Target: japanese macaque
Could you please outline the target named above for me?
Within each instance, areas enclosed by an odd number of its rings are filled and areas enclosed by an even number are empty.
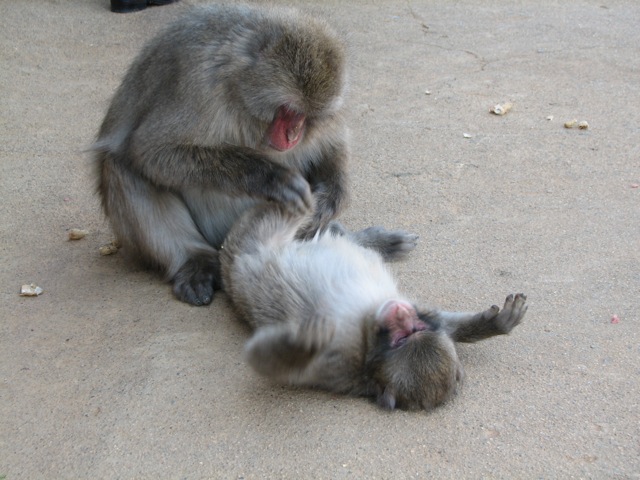
[[[246,347],[247,360],[255,370],[278,381],[296,385],[316,387],[346,394],[376,397],[379,405],[387,409],[430,409],[449,399],[455,392],[463,373],[453,342],[473,342],[497,335],[509,333],[522,319],[527,309],[525,294],[509,295],[501,311],[496,305],[480,313],[445,312],[416,306],[399,293],[395,282],[383,261],[383,256],[389,259],[404,255],[415,246],[416,236],[374,227],[350,235],[335,227],[319,233],[311,240],[297,240],[294,235],[310,218],[273,204],[262,204],[247,212],[230,231],[221,251],[221,265],[225,289],[237,311],[255,330]]]
[[[280,204],[293,212],[306,211],[314,202],[315,216],[298,235],[303,239],[326,227],[346,203],[345,163],[348,155],[345,124],[340,112],[346,86],[345,49],[341,38],[322,20],[285,9],[217,5],[195,8],[161,33],[144,48],[129,69],[114,96],[93,147],[99,192],[104,210],[120,243],[133,257],[160,270],[173,285],[173,292],[181,300],[194,305],[209,304],[220,285],[219,248],[232,224],[249,207],[264,200]]]

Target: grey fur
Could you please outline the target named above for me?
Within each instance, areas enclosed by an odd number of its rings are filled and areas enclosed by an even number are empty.
[[[378,403],[385,408],[429,409],[445,401],[453,395],[462,376],[462,370],[453,341],[471,342],[496,335],[509,333],[522,319],[526,310],[525,295],[508,296],[502,311],[496,305],[480,313],[445,312],[412,306],[401,294],[383,261],[383,255],[393,257],[411,250],[415,245],[415,236],[401,232],[389,232],[381,228],[367,229],[352,235],[347,234],[336,225],[311,240],[295,240],[295,234],[309,218],[275,205],[259,205],[247,212],[231,230],[220,254],[225,289],[239,315],[256,330],[245,348],[249,362],[259,373],[285,383],[323,388],[334,392],[377,397]],[[404,344],[394,346],[382,312],[390,300],[414,310],[414,325],[420,325],[423,330],[409,335]]]
[[[197,305],[209,303],[219,283],[218,249],[236,218],[248,207],[262,200],[278,201],[294,211],[304,211],[313,203],[318,205],[316,217],[300,235],[307,236],[328,224],[346,204],[345,165],[347,157],[346,128],[340,112],[346,82],[344,46],[340,38],[324,21],[284,9],[214,5],[193,9],[148,43],[133,63],[114,96],[94,145],[96,173],[102,206],[123,246],[135,257],[161,270],[174,285],[174,291],[181,300]],[[305,126],[300,142],[284,152],[272,148],[271,130],[278,111],[284,108],[305,115]]]

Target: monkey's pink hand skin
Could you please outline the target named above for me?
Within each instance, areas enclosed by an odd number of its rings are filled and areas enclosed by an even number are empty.
[[[415,247],[416,236],[398,231],[390,231],[377,227],[350,234],[335,222],[309,240],[296,240],[296,232],[315,214],[298,215],[277,204],[261,204],[247,212],[232,228],[221,252],[222,274],[226,291],[239,315],[256,330],[245,347],[249,364],[259,373],[285,383],[322,388],[336,392],[374,397],[382,408],[431,409],[452,397],[463,377],[463,369],[456,351],[455,342],[472,342],[508,333],[521,322],[527,309],[525,294],[509,295],[501,311],[496,305],[480,313],[447,312],[419,307],[404,297],[383,261],[383,254],[390,259]]]

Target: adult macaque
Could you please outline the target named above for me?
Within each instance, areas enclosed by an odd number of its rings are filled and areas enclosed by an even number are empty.
[[[346,131],[340,112],[345,86],[345,51],[340,37],[321,20],[289,10],[238,6],[209,6],[194,9],[152,40],[134,61],[112,101],[94,145],[98,190],[104,210],[121,245],[134,257],[162,271],[173,284],[173,291],[180,300],[196,305],[209,304],[220,283],[218,250],[232,224],[248,207],[266,199],[283,205],[291,212],[305,211],[313,202],[317,206],[314,218],[298,236],[306,237],[325,227],[345,205],[345,162],[347,158]]]
[[[256,331],[245,347],[249,362],[259,373],[285,383],[317,387],[340,393],[375,397],[383,408],[429,409],[445,401],[453,395],[462,376],[462,368],[453,342],[471,342],[510,332],[522,319],[527,309],[525,294],[509,295],[501,311],[496,305],[480,313],[454,313],[416,307],[399,293],[395,282],[383,262],[383,256],[391,259],[412,249],[417,238],[413,235],[374,228],[348,235],[333,228],[306,241],[295,240],[295,234],[309,218],[278,206],[265,204],[257,206],[245,214],[231,230],[221,250],[221,263],[225,289],[237,311]]]

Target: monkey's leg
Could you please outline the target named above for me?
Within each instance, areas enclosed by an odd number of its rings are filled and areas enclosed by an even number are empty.
[[[520,323],[527,310],[526,301],[526,295],[520,293],[515,295],[509,295],[506,299],[502,311],[495,305],[482,312],[476,313],[448,312],[434,311],[422,313],[418,312],[419,317],[435,329],[444,329],[449,336],[456,342],[474,342],[498,335],[507,334]]]
[[[350,239],[359,245],[376,251],[382,256],[385,261],[390,261],[402,259],[417,246],[418,236],[401,230],[388,230],[379,226],[375,226],[353,233],[348,233]],[[339,227],[346,235],[346,230],[342,227],[335,224],[338,222],[332,222],[331,227],[332,231],[339,231]]]
[[[237,220],[228,233],[220,250],[220,263],[224,289],[237,307],[245,303],[244,297],[251,297],[251,288],[246,283],[257,281],[254,277],[262,271],[264,260],[260,253],[266,246],[270,251],[275,251],[293,240],[296,232],[304,222],[306,217],[302,215],[293,214],[284,207],[276,203],[259,203],[249,209]]]
[[[227,261],[232,262],[237,255],[254,253],[260,248],[267,246],[271,248],[278,248],[293,241],[296,233],[309,219],[308,215],[294,213],[278,203],[260,203],[250,209],[234,224],[223,245],[221,254]]]
[[[290,323],[275,325],[259,328],[254,335],[247,343],[245,350],[250,365],[258,372],[269,377],[284,380],[289,376],[302,371],[307,366],[314,356],[330,343],[335,331],[335,325],[323,317],[313,316],[305,321],[297,328]]]
[[[196,305],[208,304],[212,301],[214,289],[219,285],[219,264],[217,251],[203,238],[193,220],[187,207],[179,196],[169,191],[155,188],[151,184],[106,157],[102,163],[101,182],[99,186],[105,211],[109,217],[115,233],[123,245],[139,255],[145,262],[161,269],[173,284],[173,291],[180,300]]]

